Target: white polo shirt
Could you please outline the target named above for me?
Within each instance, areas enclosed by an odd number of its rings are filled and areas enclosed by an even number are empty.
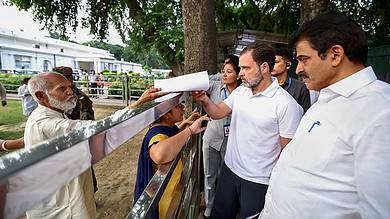
[[[287,91],[280,87],[276,78],[272,78],[273,82],[265,91],[253,95],[252,89],[241,86],[235,89],[224,101],[227,106],[232,109],[232,115],[225,159],[226,164],[232,172],[244,179],[255,183],[268,184],[269,178],[272,170],[279,156],[281,150],[280,141],[280,136],[287,138],[292,138],[297,128],[303,112],[300,106]]]
[[[390,85],[377,80],[372,68],[368,67],[322,90],[318,100],[305,114],[292,141],[284,149],[277,164],[272,173],[269,188],[267,193],[265,206],[260,217],[261,219],[316,218],[346,219],[359,218],[390,218]]]

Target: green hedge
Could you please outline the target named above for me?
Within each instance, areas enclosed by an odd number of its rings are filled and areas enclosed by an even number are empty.
[[[18,87],[22,85],[22,80],[25,78],[31,77],[31,75],[24,75],[6,74],[0,74],[0,81],[4,86],[8,93],[17,93],[17,91]]]
[[[139,73],[130,72],[126,74],[129,76],[129,87],[132,96],[140,96],[144,90],[152,86],[154,82],[154,78],[148,77],[141,77]],[[4,85],[7,90],[13,90],[11,91],[6,91],[9,93],[17,93],[17,89],[21,84],[23,79],[27,77],[31,77],[31,75],[24,75],[4,74],[0,74],[0,82]],[[108,88],[108,95],[120,95],[124,94],[123,83],[125,76],[121,76],[116,74],[108,74],[112,72],[107,72],[107,74],[103,74],[106,76],[106,82],[111,83]],[[81,82],[76,82],[78,86],[88,86],[87,78],[82,78],[85,79]],[[112,90],[120,88],[122,90]],[[119,83],[112,83],[113,82],[121,82]]]

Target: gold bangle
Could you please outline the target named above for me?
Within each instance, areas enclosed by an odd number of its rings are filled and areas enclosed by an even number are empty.
[[[1,145],[1,148],[5,151],[11,151],[9,150],[5,147],[6,141],[5,139]]]

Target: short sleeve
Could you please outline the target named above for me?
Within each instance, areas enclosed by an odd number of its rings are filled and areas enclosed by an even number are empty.
[[[210,94],[214,92],[219,86],[217,86],[221,84],[220,74],[216,74],[214,75],[209,75],[209,89],[207,91],[208,94]]]
[[[280,136],[284,138],[287,138],[292,139],[296,131],[301,119],[303,114],[303,110],[301,106],[294,101],[291,101],[286,104],[282,105],[278,110],[278,121]]]
[[[209,80],[210,82],[217,81],[221,81],[221,74],[217,73],[218,74],[209,75]]]
[[[157,134],[153,136],[150,140],[148,144],[148,147],[151,148],[151,146],[159,142],[168,138],[170,137],[164,134]]]
[[[231,109],[233,109],[234,101],[235,98],[238,94],[241,89],[241,87],[236,87],[238,88],[234,89],[232,93],[224,100],[222,101]]]

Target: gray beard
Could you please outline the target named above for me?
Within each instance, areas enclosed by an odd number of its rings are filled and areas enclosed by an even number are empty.
[[[49,102],[50,106],[61,110],[65,112],[66,113],[71,113],[75,107],[76,105],[76,98],[72,98],[71,100],[67,101],[61,101],[56,99],[52,97],[47,93],[45,94],[47,94],[49,98]]]
[[[255,77],[255,78],[251,80],[246,82],[242,82],[242,84],[244,87],[251,88],[258,86],[263,79],[263,76],[259,73],[260,74],[256,75],[258,77]]]

